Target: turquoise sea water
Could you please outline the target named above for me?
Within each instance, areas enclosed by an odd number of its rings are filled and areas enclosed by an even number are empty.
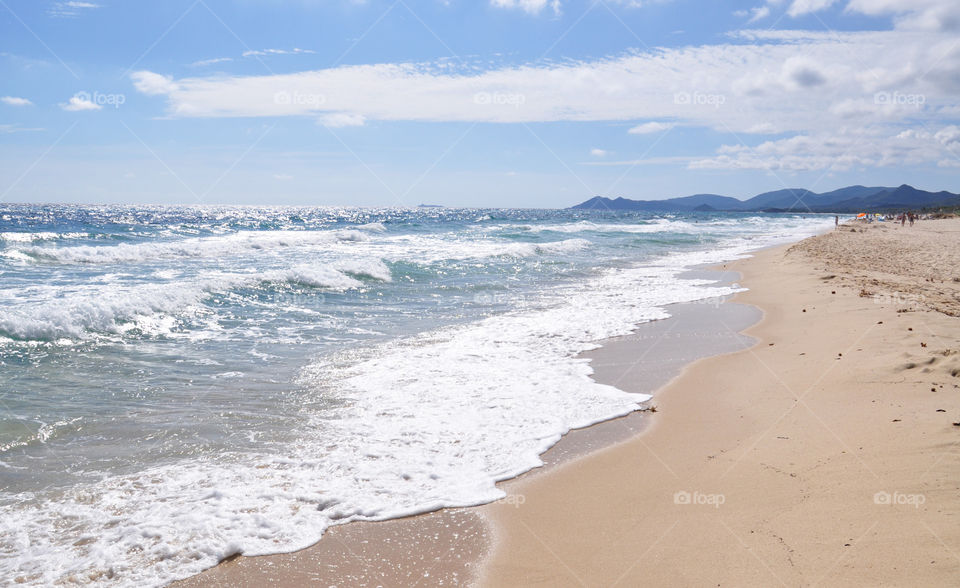
[[[539,465],[538,456],[567,430],[634,411],[647,399],[592,382],[588,365],[575,356],[604,338],[629,332],[635,323],[667,317],[664,305],[735,291],[677,277],[689,266],[732,259],[758,247],[801,238],[832,226],[833,216],[701,214],[654,216],[642,214],[543,210],[66,206],[0,205],[0,577],[38,585],[67,579],[82,583],[158,584],[194,573],[234,553],[259,554],[294,550],[318,540],[329,525],[351,520],[389,518],[450,505],[480,504],[501,496],[493,483]]]

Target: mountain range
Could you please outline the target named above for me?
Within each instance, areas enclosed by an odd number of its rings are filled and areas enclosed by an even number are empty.
[[[904,184],[898,187],[879,187],[851,186],[823,193],[817,193],[803,189],[786,189],[763,193],[746,200],[714,194],[700,194],[662,200],[632,200],[620,197],[613,199],[597,196],[570,208],[585,210],[622,210],[660,212],[721,211],[767,212],[819,212],[840,213],[867,212],[960,206],[960,195],[945,191],[929,192]]]

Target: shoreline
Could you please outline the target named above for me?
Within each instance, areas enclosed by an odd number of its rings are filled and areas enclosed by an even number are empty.
[[[508,482],[511,494],[524,497],[519,507],[495,503],[484,509],[496,529],[497,541],[478,584],[619,585],[953,585],[960,574],[960,485],[960,360],[960,321],[935,310],[960,297],[960,276],[942,276],[960,254],[949,249],[960,234],[960,221],[925,221],[914,228],[854,227],[757,253],[727,266],[742,272],[748,289],[733,299],[763,309],[763,320],[744,331],[758,342],[743,351],[697,361],[657,394],[656,425],[634,438],[565,465],[541,477]],[[911,284],[909,293],[884,291],[884,284]],[[927,281],[897,280],[905,268]]]
[[[266,583],[289,585],[321,580],[333,584],[348,582],[352,585],[390,585],[426,578],[438,583],[473,585],[494,544],[496,532],[485,509],[500,503],[512,504],[515,500],[508,488],[515,483],[547,475],[573,461],[580,460],[641,435],[655,423],[649,410],[641,410],[570,431],[540,456],[543,465],[496,484],[508,494],[495,503],[466,507],[448,508],[407,517],[371,522],[356,521],[330,527],[319,542],[299,551],[261,556],[232,558],[191,577],[173,583],[177,586],[254,586]],[[630,334],[600,341],[597,348],[577,356],[590,360],[595,382],[613,385],[632,393],[655,394],[650,402],[656,405],[656,394],[669,382],[681,376],[687,366],[702,359],[739,350],[749,338],[739,335],[739,331],[760,319],[760,313],[752,307],[731,302],[732,296],[714,296],[691,302],[665,305],[670,317],[638,324]],[[656,370],[641,372],[643,385],[623,385],[624,352],[646,343],[646,354],[659,365]],[[740,274],[719,267],[699,266],[683,272],[682,278],[714,281],[701,287],[708,289],[736,283]],[[703,324],[713,323],[711,334],[704,338]],[[668,339],[676,345],[666,350],[661,344]],[[729,323],[739,325],[735,331],[720,325]],[[676,348],[682,349],[683,356],[677,357]],[[660,363],[671,364],[663,370]]]
[[[810,245],[852,238],[855,247],[873,245],[876,259],[891,261],[886,250],[870,240],[889,228],[851,228],[752,253],[752,257],[722,265],[725,270],[741,272],[748,289],[721,306],[752,308],[763,315],[757,323],[725,327],[726,333],[753,338],[750,344],[689,362],[655,389],[656,414],[641,412],[572,431],[541,457],[546,465],[498,484],[508,495],[499,502],[374,523],[355,523],[331,528],[318,544],[291,554],[235,559],[177,585],[294,585],[309,581],[363,585],[446,584],[513,585],[522,584],[673,585],[677,584],[802,585],[824,582],[857,585],[911,584],[946,585],[960,573],[960,530],[952,519],[960,509],[960,431],[952,425],[960,416],[960,321],[917,304],[925,300],[942,307],[944,296],[883,292],[881,285],[897,283],[837,262]],[[597,382],[619,385],[616,354],[641,353],[642,330],[669,325],[677,305],[671,305],[671,319],[640,324],[631,335],[603,341],[600,348],[589,353]],[[944,227],[960,237],[960,220],[923,224],[910,238]],[[944,261],[933,240],[919,253]],[[698,554],[698,568],[689,569],[690,554]],[[620,428],[619,437],[599,433]],[[580,449],[562,457],[564,447]]]

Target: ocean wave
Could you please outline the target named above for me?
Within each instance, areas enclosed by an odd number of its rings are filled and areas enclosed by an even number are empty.
[[[757,216],[745,216],[734,218],[709,218],[690,220],[680,220],[669,218],[639,219],[633,222],[605,222],[586,220],[573,221],[564,223],[536,224],[503,224],[494,226],[478,227],[477,231],[520,231],[534,234],[548,232],[570,234],[587,232],[616,234],[621,233],[641,234],[660,233],[685,233],[698,234],[706,232],[715,232],[726,233],[745,230],[764,231],[771,227],[770,219]],[[780,220],[786,224],[804,220],[799,218],[788,217]]]
[[[74,417],[76,418],[47,423],[40,421],[36,422],[37,427],[36,431],[30,433],[25,437],[4,443],[0,443],[0,454],[13,449],[27,446],[33,443],[46,443],[49,439],[54,437],[64,430],[70,428],[76,423],[82,420],[82,417]],[[21,421],[22,427],[18,427],[29,431],[31,427]]]
[[[386,226],[382,223],[378,222],[372,222],[359,225],[355,227],[358,230],[362,230],[380,233],[386,232],[387,230]]]
[[[312,266],[300,266],[288,269],[267,271],[258,280],[262,282],[280,282],[305,285],[310,287],[344,291],[360,287],[364,284],[359,278],[368,278],[384,282],[392,281],[391,271],[387,265],[380,260],[347,260],[334,263],[329,266],[316,267]]]
[[[194,238],[172,241],[132,244],[125,243],[107,246],[39,247],[28,247],[20,249],[20,253],[39,261],[66,263],[109,263],[140,262],[158,259],[219,257],[256,251],[284,248],[307,247],[343,242],[355,242],[367,240],[371,232],[381,232],[385,230],[382,224],[375,223],[351,229],[342,229],[323,231],[244,231],[224,236]]]
[[[347,290],[361,286],[362,282],[342,272],[330,267],[315,268],[311,267],[299,267],[290,269],[265,272],[258,281],[269,282],[279,282],[302,285],[317,288],[324,288],[341,291]]]
[[[517,242],[509,243],[479,243],[471,245],[472,251],[465,251],[461,258],[466,259],[489,257],[530,257],[538,255],[545,255],[569,253],[583,250],[590,247],[590,241],[578,238],[560,241],[540,243]]]
[[[633,224],[623,223],[600,223],[589,221],[583,221],[561,224],[533,225],[519,225],[525,230],[534,233],[547,232],[570,233],[590,232],[607,233],[636,233],[685,232],[702,230],[710,226],[708,222],[701,225],[684,221],[676,221],[665,219],[657,219]]]
[[[0,548],[18,556],[0,560],[0,570],[7,576],[22,575],[35,584],[71,580],[128,585],[159,585],[197,572],[235,554],[255,555],[291,551],[314,544],[329,526],[351,521],[389,519],[447,507],[476,505],[503,497],[495,483],[541,465],[540,455],[567,431],[638,410],[649,395],[630,394],[592,380],[590,363],[576,356],[604,337],[628,333],[636,323],[666,317],[662,304],[733,292],[733,288],[701,289],[698,282],[676,279],[683,266],[666,263],[652,267],[610,270],[585,285],[558,291],[541,301],[541,308],[496,316],[462,326],[451,326],[377,347],[358,362],[352,350],[310,366],[300,377],[303,385],[345,400],[339,407],[316,414],[283,456],[251,455],[224,464],[193,460],[70,488],[63,499],[0,509]],[[74,529],[68,540],[55,530],[67,519]]]
[[[488,238],[476,239],[445,239],[433,237],[409,236],[402,236],[394,239],[389,243],[390,249],[383,253],[384,257],[394,260],[422,264],[432,264],[446,261],[473,260],[502,257],[524,258],[542,255],[554,255],[577,252],[588,248],[592,245],[589,240],[578,238],[549,242],[522,242]]]
[[[133,331],[153,335],[170,333],[178,325],[178,317],[205,313],[201,303],[211,295],[239,288],[274,283],[297,285],[333,291],[344,291],[361,287],[364,283],[357,277],[366,277],[385,282],[391,280],[390,269],[381,260],[355,260],[324,266],[305,265],[253,274],[223,274],[209,279],[120,287],[113,284],[87,287],[64,298],[0,310],[0,334],[15,340],[54,341],[61,339],[80,339],[89,334],[121,334]]]
[[[408,312],[413,318],[399,329],[383,329],[382,344],[344,345],[341,355],[318,359],[306,349],[296,362],[312,362],[295,382],[306,403],[295,402],[300,423],[273,456],[261,445],[203,452],[188,459],[136,462],[136,467],[88,476],[66,488],[9,494],[0,509],[0,577],[20,578],[24,584],[165,585],[239,553],[254,555],[296,550],[316,542],[329,526],[355,520],[378,520],[496,500],[503,495],[495,483],[540,465],[540,454],[570,429],[635,411],[648,396],[630,394],[592,381],[590,364],[578,355],[604,338],[628,333],[637,323],[667,317],[666,304],[735,292],[735,287],[699,288],[705,283],[677,279],[691,265],[722,262],[776,241],[799,238],[789,221],[751,240],[728,234],[709,250],[641,259],[642,267],[604,268],[605,250],[586,239],[540,234],[527,237],[540,243],[477,235],[472,229],[385,232],[373,226],[351,229],[371,238],[358,241],[314,241],[338,261],[305,265],[315,252],[306,249],[292,267],[276,267],[277,256],[261,256],[267,261],[225,260],[230,273],[189,277],[191,269],[174,250],[159,254],[173,261],[137,274],[138,267],[110,267],[112,283],[63,286],[65,294],[44,283],[27,292],[15,289],[0,308],[0,336],[11,320],[34,320],[18,327],[41,338],[93,338],[101,332],[124,335],[129,328],[165,334],[196,312],[208,323],[218,310],[207,298],[222,292],[216,303],[268,306],[271,321],[317,291],[347,291],[393,280],[390,264],[401,261],[420,264],[462,259],[481,279],[491,275],[484,258],[518,267],[585,251],[596,252],[569,280],[537,280],[535,288],[495,283],[523,302],[505,314],[482,317],[465,313],[422,335],[421,307],[432,301],[397,275],[413,304],[396,309],[371,299],[374,312]],[[289,247],[266,240],[255,246],[233,236],[204,239],[200,255],[228,257],[234,252]],[[222,381],[216,391],[233,396],[245,383],[236,367],[252,379],[256,372],[225,364],[196,372]],[[216,342],[184,360],[212,365],[221,346]],[[55,272],[75,277],[100,272],[95,266],[55,267]],[[245,340],[270,332],[265,329],[235,328],[229,333]],[[379,325],[347,321],[334,334]],[[95,249],[86,263],[110,259],[105,247]],[[319,318],[311,316],[291,330],[316,328]],[[251,357],[276,359],[264,350],[253,347]],[[169,357],[157,355],[151,367],[162,369]],[[237,408],[249,408],[248,399],[236,394]],[[128,285],[126,279],[150,279],[151,284]],[[464,278],[453,286],[486,284]],[[190,408],[207,409],[199,395]],[[411,277],[434,275],[414,267]],[[144,259],[156,259],[157,252],[143,249]],[[646,226],[669,226],[663,218]]]
[[[376,259],[351,259],[337,262],[335,266],[340,272],[357,277],[366,277],[384,282],[392,282],[392,274],[390,269],[382,260]]]
[[[18,308],[0,310],[0,334],[18,340],[54,341],[61,339],[78,339],[89,333],[110,333],[115,334],[134,329],[153,331],[167,330],[173,326],[166,320],[172,312],[195,305],[206,295],[208,287],[180,284],[175,287],[167,285],[154,285],[125,288],[87,288],[85,292],[36,304],[25,304]]]
[[[38,241],[72,240],[88,238],[91,234],[82,232],[69,232],[65,233],[51,232],[0,232],[0,241],[11,243],[30,243]]]

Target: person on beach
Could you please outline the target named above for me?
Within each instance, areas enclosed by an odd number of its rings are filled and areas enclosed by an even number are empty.
[[[838,228],[839,226],[839,217],[837,214],[835,217],[835,228]]]

